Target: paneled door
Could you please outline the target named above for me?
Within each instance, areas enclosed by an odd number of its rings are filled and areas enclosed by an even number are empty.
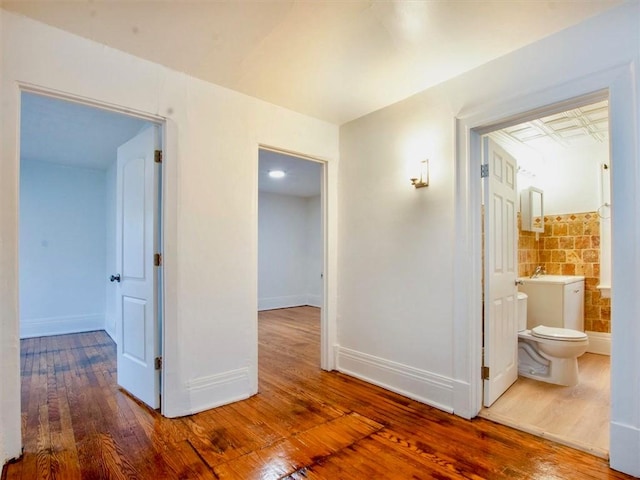
[[[517,294],[517,227],[516,223],[517,189],[516,181],[517,161],[488,137],[483,140],[483,160],[488,168],[488,174],[485,179],[484,190],[485,209],[484,220],[485,237],[484,264],[484,406],[489,406],[516,381],[518,373],[517,335],[518,329],[516,314]]]
[[[159,241],[159,219],[158,204],[160,164],[155,162],[155,152],[159,145],[159,126],[151,126],[117,149],[117,194],[116,259],[119,271],[110,278],[118,283],[117,322],[116,330],[117,348],[117,377],[119,385],[153,409],[160,408],[160,372],[156,367],[156,359],[159,355],[158,288],[158,269],[154,261]]]

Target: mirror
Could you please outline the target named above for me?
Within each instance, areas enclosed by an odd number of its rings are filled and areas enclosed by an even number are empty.
[[[521,191],[521,229],[525,231],[540,232],[540,233],[544,232],[544,220],[543,197],[543,190],[534,187],[530,187]]]

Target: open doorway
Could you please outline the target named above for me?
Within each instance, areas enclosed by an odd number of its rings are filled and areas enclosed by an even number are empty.
[[[258,214],[258,292],[259,344],[264,344],[266,335],[281,342],[282,351],[298,350],[299,360],[308,363],[308,367],[320,370],[321,358],[322,325],[324,321],[325,283],[324,275],[325,255],[324,226],[324,163],[261,147],[259,154]],[[264,360],[262,352],[268,350],[260,349],[259,363]]]
[[[20,256],[19,260],[20,324],[24,355],[33,358],[37,355],[47,364],[52,388],[64,379],[55,376],[54,362],[66,359],[42,356],[42,348],[60,352],[70,345],[82,345],[91,349],[90,343],[105,354],[89,355],[80,361],[71,361],[75,366],[88,365],[117,349],[118,384],[153,408],[160,408],[160,373],[155,360],[161,353],[161,281],[159,265],[154,265],[154,258],[161,248],[160,203],[160,167],[156,164],[162,132],[160,125],[145,119],[35,92],[24,91],[21,95],[20,155]],[[146,369],[145,380],[139,371],[129,376],[127,362]],[[147,385],[148,396],[136,387],[145,383],[147,378],[152,385]],[[136,379],[132,386],[125,380],[132,375]],[[85,335],[80,339],[69,339],[69,335]],[[67,362],[60,370],[71,368]]]
[[[519,343],[512,348],[520,375],[511,386],[507,385],[497,400],[486,403],[479,415],[607,458],[609,449],[610,377],[611,288],[610,162],[608,99],[591,100],[590,102],[567,110],[513,124],[487,133],[484,141],[496,142],[517,164],[518,200],[527,198],[530,191],[541,192],[543,209],[531,218],[526,218],[526,207],[517,213],[515,283],[522,292],[527,292],[530,283],[542,282],[557,283],[561,281],[577,288],[559,286],[572,294],[581,296],[576,312],[580,325],[552,325],[586,332],[589,342],[586,352],[578,357],[578,384],[560,385],[553,381],[546,358],[540,357],[541,370],[527,360],[527,346]],[[545,322],[536,316],[540,297],[536,289],[528,302],[515,301],[514,324],[522,316],[516,305],[527,304],[528,320],[525,329]],[[496,326],[488,308],[485,312],[485,340]],[[493,210],[484,206],[485,243],[489,242],[487,232]],[[486,248],[484,256],[485,272],[495,256],[494,248]],[[492,298],[489,288],[485,282],[485,299]],[[546,321],[554,322],[547,313]]]

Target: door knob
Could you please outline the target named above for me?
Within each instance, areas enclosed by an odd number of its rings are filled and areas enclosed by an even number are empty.
[[[110,277],[110,281],[112,282],[117,281],[119,284],[121,280],[120,274],[115,274],[117,275],[111,275]]]
[[[518,279],[514,281],[516,286],[524,285],[524,282],[522,280]]]

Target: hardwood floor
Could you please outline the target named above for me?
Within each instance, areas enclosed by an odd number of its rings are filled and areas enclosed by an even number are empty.
[[[480,416],[527,431],[594,454],[608,459],[609,439],[610,382],[610,356],[587,353],[578,358],[580,379],[579,384],[573,387],[558,386],[521,377],[489,408],[483,410]]]
[[[259,394],[247,400],[179,419],[167,419],[139,404],[118,389],[115,383],[115,346],[104,332],[22,340],[23,429],[25,450],[22,459],[6,466],[1,479],[292,479],[515,479],[622,479],[631,477],[610,470],[603,459],[479,418],[470,422],[344,375],[319,370],[319,311],[309,307],[264,312],[259,315]]]

